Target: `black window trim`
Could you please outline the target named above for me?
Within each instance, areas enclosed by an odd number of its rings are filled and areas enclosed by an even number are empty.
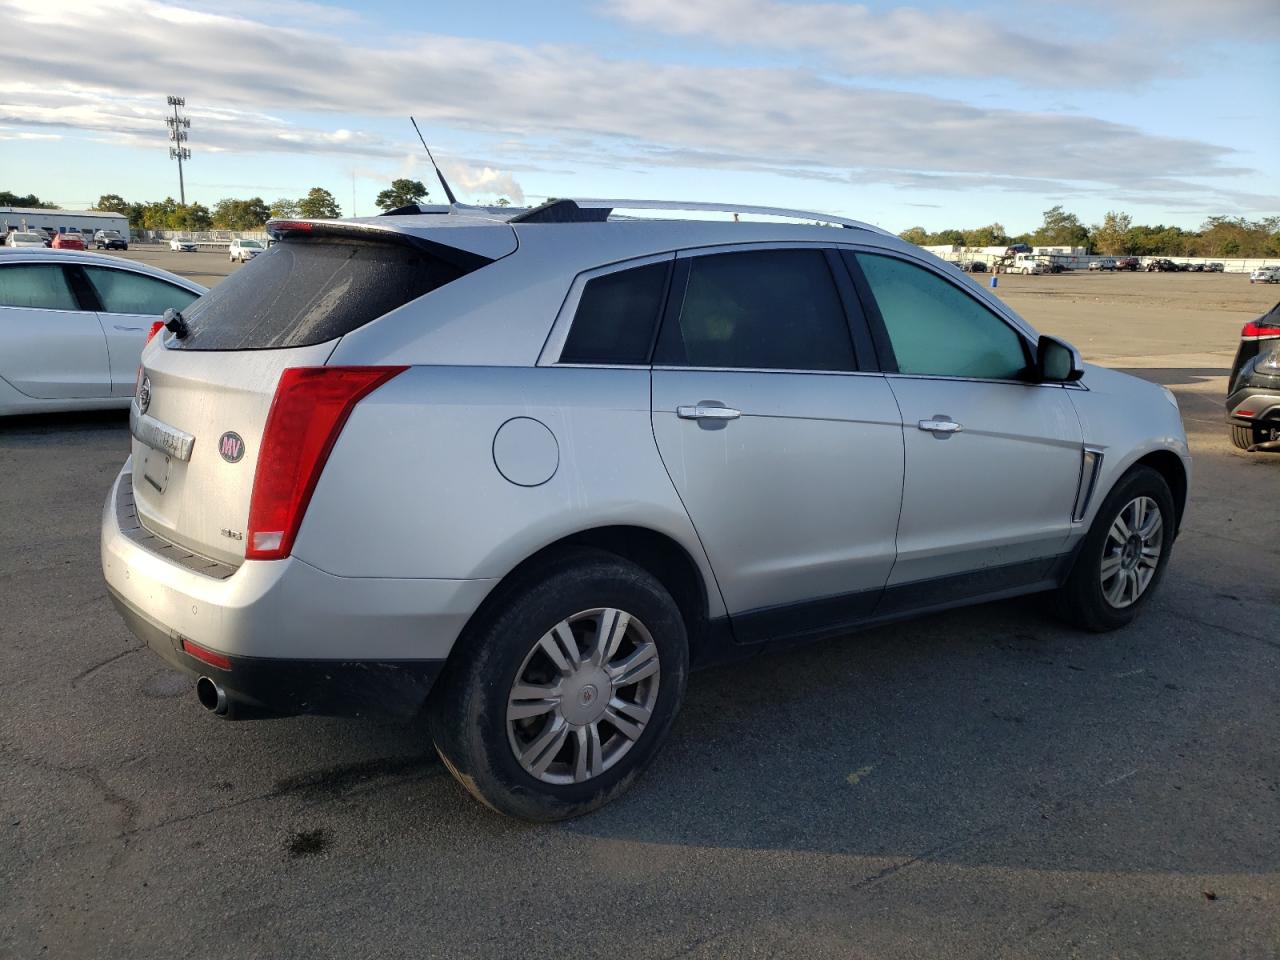
[[[850,297],[847,274],[839,269],[838,246],[817,241],[763,241],[678,249],[675,253],[676,260],[669,287],[669,294],[650,356],[653,369],[672,371],[698,371],[850,376],[879,375],[882,369],[871,346],[866,317],[853,315],[856,298]],[[700,366],[657,362],[656,351],[664,330],[678,322],[693,258],[747,252],[812,248],[823,254],[843,311],[855,366],[850,370],[824,370],[810,369]]]
[[[594,279],[636,268],[664,262],[674,266],[677,251],[669,250],[599,265],[579,272],[573,278],[540,351],[536,366],[595,369],[649,369],[662,319],[665,314],[665,306],[654,328],[645,362],[639,364],[585,363],[564,361],[560,359],[568,340],[587,283]],[[666,304],[673,285],[673,269],[669,268],[662,303]]]
[[[1036,346],[1026,330],[1014,323],[999,310],[995,309],[947,274],[916,258],[903,255],[895,250],[865,246],[853,247],[845,246],[840,248],[843,259],[863,307],[882,369],[889,376],[917,379],[945,380],[1061,387],[1059,383],[1043,384],[1029,378],[1023,379],[989,378],[955,375],[903,373],[899,368],[884,321],[875,297],[857,259],[858,254],[881,256],[899,260],[924,270],[943,280],[1003,323],[1016,334],[1022,347],[1028,371],[1033,369]]]

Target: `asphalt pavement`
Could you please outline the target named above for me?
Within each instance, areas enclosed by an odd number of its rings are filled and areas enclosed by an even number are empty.
[[[1189,515],[1162,588],[1136,625],[1108,636],[1081,635],[1054,620],[1039,597],[956,611],[694,675],[670,744],[634,790],[596,815],[556,826],[534,826],[503,819],[474,803],[437,762],[422,725],[306,718],[226,724],[199,708],[188,683],[133,639],[105,597],[96,537],[103,499],[129,445],[123,414],[20,418],[0,423],[0,957],[334,957],[817,958],[1280,957],[1280,457],[1238,454],[1228,444],[1220,404],[1238,325],[1269,297],[1214,276],[1149,310],[1137,278],[1009,278],[1000,291],[1046,330],[1078,339],[1087,355],[1169,385],[1181,401],[1196,460]],[[197,268],[217,277],[212,254],[172,254]],[[1137,318],[1113,323],[1106,311],[1133,301]]]

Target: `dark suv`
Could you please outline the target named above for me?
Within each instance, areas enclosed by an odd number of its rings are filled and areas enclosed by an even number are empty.
[[[1181,268],[1171,260],[1164,258],[1149,261],[1146,267],[1146,272],[1180,272]]]
[[[111,249],[128,250],[128,240],[117,230],[99,230],[94,234],[93,242],[96,249]]]
[[[1267,313],[1244,325],[1230,377],[1226,407],[1232,442],[1239,448],[1252,451],[1265,450],[1280,452],[1280,302]]]
[[[1120,257],[1116,259],[1114,269],[1118,271],[1137,271],[1140,267],[1140,259],[1135,256]]]

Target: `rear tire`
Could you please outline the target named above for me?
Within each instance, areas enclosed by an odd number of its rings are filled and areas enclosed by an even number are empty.
[[[1230,424],[1230,437],[1234,446],[1245,451],[1254,444],[1252,427]]]
[[[435,747],[450,772],[475,798],[501,814],[545,823],[578,816],[599,808],[627,790],[664,744],[685,693],[689,656],[685,623],[671,595],[652,574],[614,555],[598,550],[580,550],[561,558],[534,579],[506,590],[460,640],[427,706]]]
[[[1170,555],[1175,529],[1175,506],[1167,481],[1154,469],[1141,465],[1134,467],[1117,482],[1102,503],[1076,557],[1071,573],[1056,595],[1059,616],[1075,626],[1093,632],[1108,632],[1129,624],[1154,593],[1164,573]],[[1119,537],[1117,524],[1139,537]],[[1153,538],[1141,538],[1141,531],[1149,526],[1153,528]],[[1146,523],[1133,523],[1135,515],[1145,518]],[[1158,511],[1158,522],[1151,519],[1151,510]],[[1157,556],[1148,555],[1154,542]]]

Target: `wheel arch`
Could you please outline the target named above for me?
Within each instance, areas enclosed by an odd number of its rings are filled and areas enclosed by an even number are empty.
[[[1188,493],[1188,480],[1186,468],[1181,458],[1174,452],[1167,450],[1156,450],[1148,453],[1135,461],[1128,469],[1141,465],[1152,468],[1164,478],[1173,496],[1175,511],[1175,536],[1180,530]]]
[[[631,525],[609,525],[585,529],[562,537],[540,548],[519,562],[498,581],[469,619],[459,636],[455,649],[467,643],[475,624],[480,623],[517,591],[588,551],[605,552],[635,564],[655,577],[672,596],[686,625],[691,661],[697,662],[702,645],[710,642],[711,598],[709,591],[718,589],[714,583],[709,583],[689,550],[670,535],[646,527]]]

